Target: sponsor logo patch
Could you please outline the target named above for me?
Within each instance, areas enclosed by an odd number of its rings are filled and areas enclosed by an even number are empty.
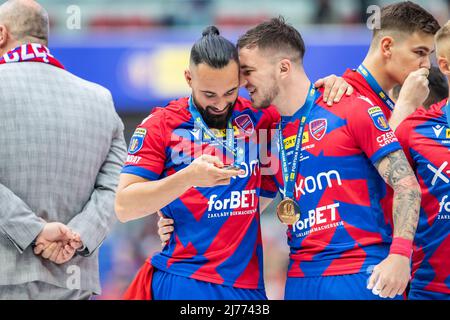
[[[294,147],[296,142],[296,139],[297,135],[293,135],[284,139],[284,142],[285,150],[287,150]],[[309,133],[307,132],[303,132],[303,135],[302,144],[310,142],[309,141]]]
[[[440,135],[444,128],[444,127],[440,125],[435,125],[437,126],[433,126],[432,128],[434,132],[436,137],[439,138]]]
[[[218,129],[212,128],[210,129],[213,134],[214,134],[216,138],[226,138],[226,135],[227,129]],[[208,141],[213,139],[207,134],[207,133],[203,131],[203,140]],[[233,126],[234,134],[234,135],[236,138],[239,134],[239,128],[238,130],[237,126]]]

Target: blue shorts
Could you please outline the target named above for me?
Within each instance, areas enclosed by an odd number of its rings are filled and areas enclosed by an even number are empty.
[[[403,296],[397,296],[393,299],[387,298],[382,298],[372,293],[372,290],[367,289],[367,285],[370,274],[366,273],[356,273],[356,274],[329,276],[307,277],[303,278],[295,277],[288,277],[286,282],[285,293],[285,299],[288,300],[404,300]]]
[[[421,290],[413,288],[411,288],[408,295],[408,299],[411,300],[450,300],[450,294],[441,293],[437,292]]]
[[[244,289],[210,283],[168,273],[155,268],[152,281],[152,299],[157,300],[268,300],[264,289]]]

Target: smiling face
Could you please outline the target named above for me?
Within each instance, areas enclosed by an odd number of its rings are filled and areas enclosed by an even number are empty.
[[[420,68],[426,68],[430,69],[431,65],[430,57],[434,50],[434,39],[433,35],[420,32],[416,32],[410,35],[404,35],[401,39],[394,42],[390,49],[390,58],[387,62],[386,69],[397,84],[403,84],[405,80],[410,73],[419,69]]]
[[[276,63],[266,54],[256,47],[248,48],[247,47],[239,50],[239,56],[242,82],[245,86],[249,93],[254,107],[257,108],[266,108],[270,105],[273,104],[279,93],[279,87],[276,78]]]
[[[204,63],[190,66],[189,70],[186,70],[185,75],[186,80],[192,89],[192,95],[195,103],[206,124],[211,128],[224,129],[231,114],[238,96],[239,82],[239,65],[233,60],[231,60],[224,68],[214,68]]]

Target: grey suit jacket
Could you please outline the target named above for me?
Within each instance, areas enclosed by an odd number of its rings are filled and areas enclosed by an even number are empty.
[[[43,63],[23,62],[0,65],[0,285],[12,285],[35,281],[40,281],[58,286],[100,293],[98,258],[98,248],[115,221],[114,198],[120,171],[126,156],[126,146],[123,135],[123,125],[115,110],[110,92],[101,86],[81,79],[64,70]],[[65,223],[73,230],[79,233],[90,254],[86,256],[77,255],[67,263],[58,265],[34,255],[31,244],[43,227],[44,221]]]

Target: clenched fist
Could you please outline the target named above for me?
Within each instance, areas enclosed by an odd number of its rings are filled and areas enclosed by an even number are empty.
[[[428,96],[430,91],[429,88],[429,79],[428,81],[429,70],[426,68],[422,68],[410,73],[406,79],[399,94],[399,99],[398,97],[397,103],[399,107],[406,107],[410,108],[412,112],[422,105]]]

